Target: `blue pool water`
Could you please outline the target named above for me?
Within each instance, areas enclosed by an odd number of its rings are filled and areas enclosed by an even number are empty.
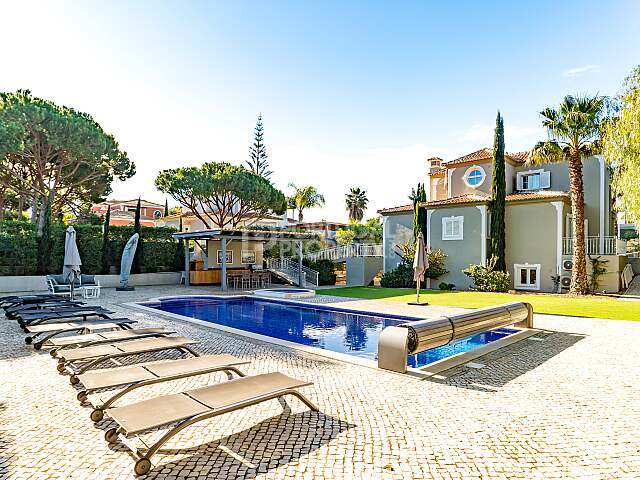
[[[379,333],[386,327],[417,319],[408,317],[350,312],[329,307],[316,305],[306,306],[280,301],[245,297],[226,299],[207,297],[189,297],[164,300],[142,304],[148,307],[250,332],[367,359],[376,360]],[[441,359],[475,348],[516,332],[516,330],[502,328],[463,339],[452,344],[408,357],[408,364],[413,367],[420,367]]]

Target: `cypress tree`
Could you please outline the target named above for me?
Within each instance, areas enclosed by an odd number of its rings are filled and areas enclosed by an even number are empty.
[[[165,202],[164,215],[165,217],[168,216],[169,212],[168,201],[166,198]]]
[[[137,204],[134,220],[134,233],[138,233],[139,236],[137,248],[135,253],[134,260],[132,265],[132,269],[133,273],[141,273],[141,267],[143,263],[143,242],[141,234],[141,225],[140,221],[141,211],[141,200],[139,197]]]
[[[491,207],[491,224],[490,228],[491,236],[491,255],[496,257],[496,262],[494,270],[506,272],[506,267],[505,250],[506,246],[505,237],[505,209],[506,187],[505,158],[505,153],[504,130],[503,119],[499,111],[497,112],[494,140],[493,153],[492,196]]]
[[[103,230],[103,236],[101,257],[102,271],[103,274],[108,274],[110,265],[110,247],[109,243],[110,225],[110,204],[105,216]]]
[[[263,177],[268,179],[272,173],[269,169],[268,156],[266,152],[266,148],[263,142],[264,132],[264,128],[262,122],[262,116],[259,114],[254,133],[254,140],[253,144],[249,149],[249,160],[245,161],[249,170]]]
[[[422,232],[425,239],[427,235],[426,214],[426,209],[419,204],[427,200],[426,195],[425,184],[419,183],[416,189],[412,193],[411,198],[413,202],[414,213],[413,224],[413,230],[414,240],[417,239],[418,233]]]

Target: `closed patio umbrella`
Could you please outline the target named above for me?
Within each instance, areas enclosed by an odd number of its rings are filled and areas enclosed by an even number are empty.
[[[70,295],[73,300],[73,294],[75,281],[80,277],[80,268],[82,264],[77,246],[75,229],[71,226],[69,226],[66,231],[65,244],[65,250],[62,276],[70,283]]]
[[[417,283],[417,296],[415,302],[409,302],[410,305],[429,305],[425,302],[420,302],[420,284],[429,265],[427,253],[422,232],[419,232],[416,241],[416,245],[413,265],[414,279]]]

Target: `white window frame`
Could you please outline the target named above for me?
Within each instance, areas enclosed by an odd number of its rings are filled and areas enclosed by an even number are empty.
[[[451,216],[449,217],[442,217],[442,240],[464,240],[464,216]],[[459,222],[459,233],[456,235],[447,235],[446,230],[446,226],[449,222],[453,223],[454,222]]]
[[[233,264],[233,250],[227,249],[226,252],[227,259],[226,263],[227,265],[232,264]],[[217,257],[216,255],[217,264],[220,265],[222,264],[222,250],[217,250]]]
[[[520,290],[540,290],[540,276],[541,264],[532,264],[527,263],[523,264],[514,264],[514,288]],[[520,283],[520,271],[523,269],[527,269],[527,271],[534,270],[536,271],[536,281],[535,285],[529,284],[524,284]],[[530,279],[530,274],[527,272],[527,278]]]
[[[467,187],[471,188],[476,189],[482,185],[486,181],[487,175],[486,171],[482,166],[478,165],[473,165],[466,170],[463,176],[463,180]],[[479,169],[483,174],[482,180],[479,183],[474,185],[469,183],[468,178],[471,172]]]
[[[551,187],[550,176],[550,172],[547,172],[543,169],[535,169],[537,170],[532,170],[517,172],[516,185],[516,189],[519,191],[534,191],[546,189]],[[526,188],[528,189],[523,188],[523,177],[532,175],[536,175],[536,174],[540,176],[540,185],[543,185],[542,180],[544,173],[549,173],[549,185],[545,187],[541,186],[538,188],[532,189],[534,188]]]
[[[242,250],[241,253],[241,264],[247,265],[251,265],[256,264],[257,255],[255,250]],[[253,259],[252,261],[247,261],[249,256],[250,257],[254,258]]]

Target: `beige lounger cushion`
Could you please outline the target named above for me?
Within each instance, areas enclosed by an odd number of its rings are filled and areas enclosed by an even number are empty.
[[[148,430],[157,427],[176,422],[210,410],[207,406],[203,405],[183,394],[179,393],[154,398],[118,408],[108,410],[110,415],[128,434],[132,434]]]
[[[181,336],[176,336],[172,337],[167,337],[144,339],[121,343],[117,343],[117,347],[123,352],[130,353],[144,352],[148,350],[164,349],[168,348],[186,346],[199,343],[197,341]]]
[[[89,331],[114,329],[115,328],[120,328],[120,325],[111,321],[95,320],[97,321],[75,322],[66,322],[52,323],[29,326],[25,326],[25,327],[29,333],[36,333],[53,332],[59,330],[66,330],[85,329]],[[129,321],[129,323],[134,323],[133,321]]]
[[[78,375],[78,378],[87,390],[92,390],[129,384],[151,379],[196,372],[228,365],[230,366],[251,363],[226,354],[222,354],[165,361],[158,363],[111,369],[96,370]]]
[[[46,345],[60,346],[89,343],[94,341],[109,340],[132,339],[141,336],[152,335],[156,334],[160,335],[174,333],[163,328],[141,328],[139,329],[135,329],[119,330],[107,332],[77,335],[69,336],[50,340]]]
[[[246,360],[241,360],[231,355],[224,354],[213,355],[180,359],[145,365],[145,368],[154,374],[159,377],[164,377],[176,375],[184,373],[190,373],[226,365],[241,365],[251,363]]]
[[[112,345],[98,345],[94,346],[83,347],[60,351],[59,357],[64,359],[66,361],[71,361],[83,359],[87,359],[109,355],[116,355],[121,352],[119,349]]]
[[[122,353],[129,354],[142,353],[186,346],[198,343],[197,341],[180,336],[174,337],[150,338],[107,345],[101,345],[82,347],[60,351],[59,358],[69,361],[88,359],[109,355],[117,355]]]
[[[179,421],[202,413],[236,405],[241,408],[243,403],[250,402],[254,399],[286,390],[311,385],[313,382],[306,382],[291,378],[278,372],[270,373],[236,379],[213,385],[177,394],[158,397],[129,405],[108,410],[109,416],[113,419],[124,429],[127,434],[134,434]]]
[[[141,366],[134,366],[121,368],[97,370],[78,375],[78,378],[86,389],[97,389],[118,386],[156,378],[157,377]]]
[[[253,398],[270,394],[283,390],[302,387],[312,385],[312,382],[306,382],[295,379],[278,372],[264,374],[237,379],[214,385],[193,390],[188,392],[189,396],[215,410],[220,409],[233,404],[245,401],[249,398]]]
[[[89,333],[89,334],[66,336],[68,337],[57,338],[51,339],[44,343],[49,346],[61,346],[72,345],[97,341],[103,340],[104,339],[100,334],[96,333]]]
[[[116,339],[132,337],[139,335],[166,334],[174,333],[164,328],[141,328],[137,329],[121,330],[116,331],[99,333],[105,339]]]

